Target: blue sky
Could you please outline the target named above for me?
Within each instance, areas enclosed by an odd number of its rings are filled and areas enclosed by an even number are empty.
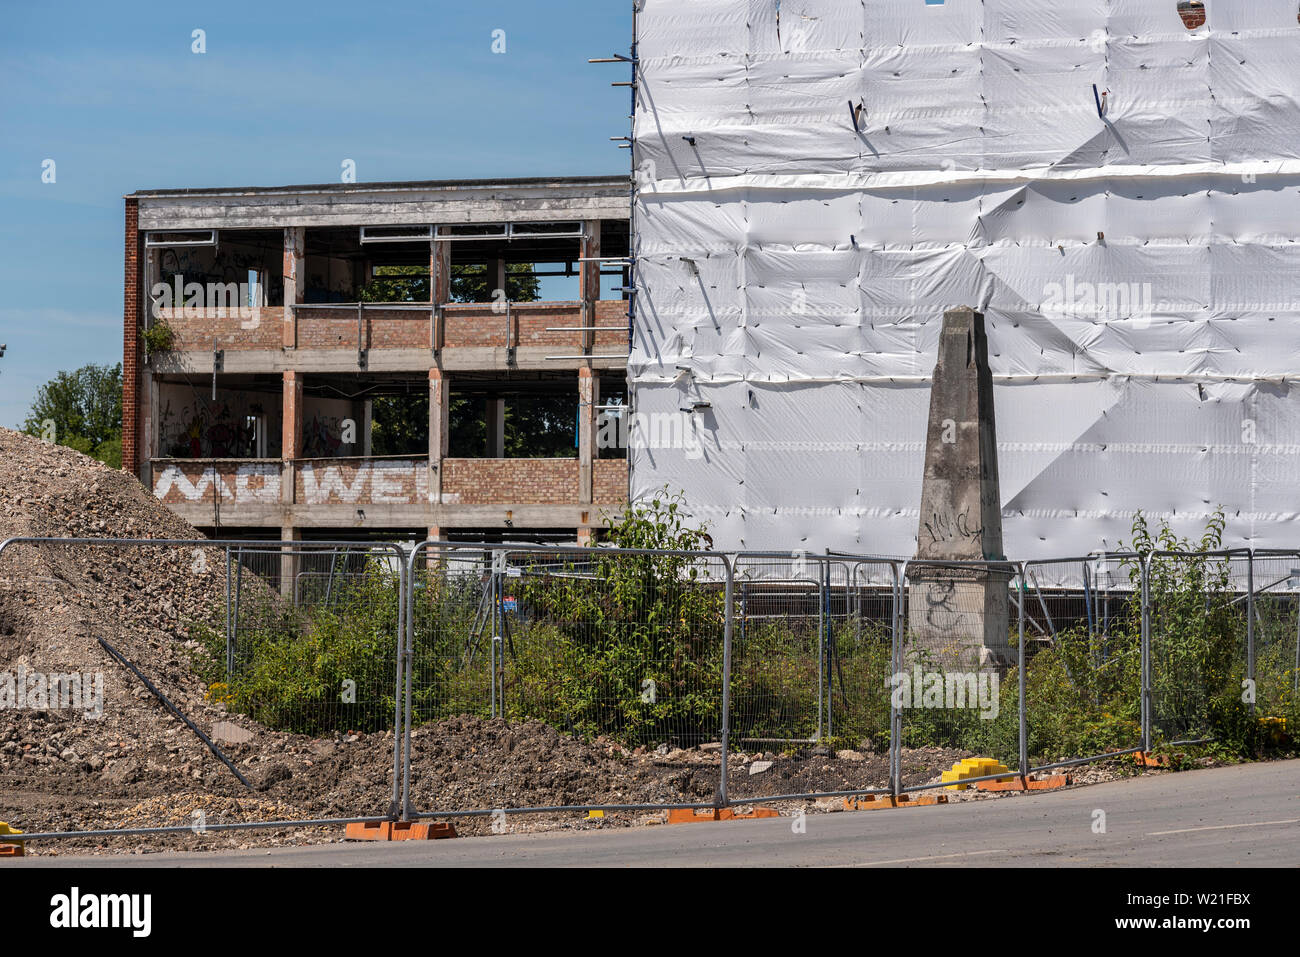
[[[499,0],[495,2],[223,2],[214,4],[98,2],[28,4],[4,0],[0,10],[0,339],[9,349],[0,363],[0,425],[15,426],[23,420],[38,387],[59,371],[122,360],[123,196],[138,189],[338,182],[344,158],[356,160],[358,181],[626,173],[628,155],[608,140],[627,131],[628,91],[608,84],[628,77],[624,66],[586,64],[589,57],[627,51],[631,37],[631,0]],[[191,52],[195,29],[206,32],[206,53]],[[42,163],[54,159],[56,183],[42,183]],[[492,53],[494,30],[505,30],[506,53]]]

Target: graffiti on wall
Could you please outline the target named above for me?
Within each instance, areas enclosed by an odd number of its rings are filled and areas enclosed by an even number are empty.
[[[170,458],[258,458],[257,427],[264,429],[263,456],[278,459],[281,454],[281,433],[280,396],[273,394],[222,389],[215,402],[209,400],[209,393],[169,382],[159,387],[158,437],[159,456]],[[302,458],[334,458],[355,455],[359,450],[357,419],[346,416],[351,404],[337,400],[316,398],[307,400],[298,456]]]
[[[301,455],[305,458],[330,458],[346,454],[342,440],[343,430],[343,418],[316,414],[304,423]]]
[[[186,400],[179,391],[172,394],[160,389],[159,434],[159,448],[163,456],[177,458],[243,458],[256,456],[256,434],[249,418],[260,418],[266,423],[266,404],[259,397],[242,395],[220,396],[216,402],[208,402],[193,393]],[[267,454],[274,457],[279,455],[277,428],[268,428]]]
[[[250,463],[236,467],[231,474],[223,474],[213,467],[202,468],[195,474],[188,474],[182,466],[172,464],[163,469],[156,479],[154,487],[154,496],[163,502],[210,502],[216,499],[224,503],[257,504],[274,504],[281,500],[281,476],[279,463],[254,464]]]

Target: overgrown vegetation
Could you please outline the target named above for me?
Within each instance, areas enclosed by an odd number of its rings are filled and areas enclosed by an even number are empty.
[[[498,675],[508,720],[538,718],[573,734],[609,736],[628,744],[696,744],[720,737],[726,602],[722,561],[698,554],[712,547],[706,528],[688,522],[683,501],[665,490],[605,524],[604,544],[652,554],[515,551],[495,593],[486,551],[434,555],[415,579],[413,696],[417,723],[461,713],[488,714],[492,702],[493,638],[500,637]],[[1219,513],[1198,542],[1179,539],[1165,522],[1153,530],[1141,514],[1134,519],[1130,550],[1190,552],[1151,563],[1151,664],[1153,728],[1156,744],[1206,738],[1222,756],[1245,757],[1289,744],[1298,718],[1294,689],[1296,593],[1257,599],[1257,706],[1244,697],[1246,604],[1225,558],[1209,554],[1221,548],[1225,520]],[[226,680],[224,635],[206,634],[206,677],[233,706],[275,727],[312,733],[339,729],[378,730],[393,721],[397,580],[387,563],[374,562],[329,586],[329,597],[292,604],[269,592],[241,611],[235,673]],[[818,731],[818,707],[829,694],[834,741],[883,747],[889,740],[891,649],[889,623],[845,615],[827,620],[824,645],[815,606],[808,613],[735,618],[731,678],[733,740],[808,739]],[[1035,764],[1137,748],[1141,743],[1141,568],[1123,564],[1129,582],[1105,622],[1064,622],[1026,647],[1028,751]],[[991,718],[976,708],[908,708],[903,715],[904,745],[956,747],[1015,763],[1018,758],[1018,676],[1013,666],[1000,676],[997,715]],[[905,667],[942,672],[941,663],[909,651]],[[344,700],[349,681],[355,683],[355,700]]]
[[[195,665],[210,688],[210,696],[274,729],[309,734],[351,730],[371,732],[393,727],[395,706],[398,578],[386,562],[371,558],[360,568],[330,576],[328,580],[312,580],[306,593],[299,592],[299,606],[256,580],[254,586],[242,589],[237,638],[233,651],[234,672],[228,676],[226,634],[206,625],[191,625],[191,634],[202,646]]]
[[[154,319],[150,324],[141,330],[141,339],[145,347],[146,355],[150,356],[168,352],[174,348],[175,332],[166,321],[160,317]]]

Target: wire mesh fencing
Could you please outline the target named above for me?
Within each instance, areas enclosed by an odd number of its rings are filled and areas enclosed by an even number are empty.
[[[733,736],[739,748],[762,751],[817,744],[827,732],[827,673],[830,620],[826,610],[829,600],[825,561],[799,553],[739,554],[735,564],[735,624],[732,660],[731,710]]]
[[[226,687],[222,692],[228,703],[265,727],[301,734],[370,733],[394,730],[399,719],[397,678],[399,619],[403,612],[405,553],[394,545],[297,543],[267,546],[247,543],[229,547],[231,610],[227,634]]]
[[[412,555],[413,610],[408,637],[410,723],[404,809],[416,817],[492,816],[494,828],[510,815],[558,808],[611,810],[716,806],[726,802],[724,699],[727,670],[731,569],[727,557],[715,553],[568,547],[477,546],[425,543]],[[471,766],[493,755],[499,763],[498,787],[489,792],[447,774],[446,760]],[[468,681],[489,724],[470,727],[452,716]],[[418,607],[441,593],[466,596],[428,613]],[[482,750],[467,754],[457,739],[482,738]]]
[[[0,676],[0,768],[18,786],[85,797],[85,807],[44,836],[204,831],[411,817],[467,819],[468,830],[508,830],[515,815],[626,812],[631,816],[936,788],[948,760],[972,754],[1000,761],[1009,771],[964,775],[964,783],[1209,741],[1240,754],[1293,741],[1300,669],[1300,552],[1242,550],[1105,554],[1026,563],[899,561],[844,554],[699,552],[427,542],[413,549],[369,543],[18,539],[0,544],[0,631],[22,673]],[[127,817],[103,801],[124,792],[142,800]]]
[[[401,719],[398,664],[405,588],[404,554],[394,546],[122,539],[12,539],[0,545],[0,618],[23,606],[41,610],[18,624],[20,683],[43,692],[0,707],[0,738],[14,745],[8,781],[26,781],[34,792],[64,795],[62,809],[27,835],[114,836],[133,834],[205,835],[255,827],[377,819],[397,813],[399,759],[395,733]],[[295,589],[299,568],[326,568],[348,566],[325,591]]]
[[[1025,609],[1026,751],[1032,771],[1068,766],[1134,752],[1142,748],[1142,698],[1143,650],[1141,556],[1129,553],[1099,555],[1025,563],[1021,590],[1011,599]]]
[[[1157,551],[1148,555],[1146,581],[1148,645],[1146,673],[1148,744],[1176,745],[1207,741],[1215,737],[1214,728],[1253,721],[1253,708],[1245,683],[1250,676],[1255,624],[1253,564],[1249,550]]]
[[[740,753],[740,765],[730,787],[733,798],[799,799],[888,792],[891,775],[889,678],[892,668],[897,573],[887,560],[796,552],[739,553],[735,561],[733,652],[729,702],[733,745]]]
[[[893,737],[901,791],[919,791],[948,785],[935,779],[935,767],[910,757],[912,748],[947,749],[954,759],[971,752],[995,760],[1013,772],[1023,770],[1022,723],[1023,577],[1019,565],[1004,561],[953,561],[915,560],[904,567],[899,666],[891,681],[899,728]],[[998,775],[974,774],[962,778],[967,784]]]
[[[1263,732],[1270,743],[1279,743],[1298,732],[1288,725],[1286,715],[1294,713],[1300,689],[1300,551],[1257,551],[1253,557],[1253,651],[1251,669],[1257,714],[1264,724]]]

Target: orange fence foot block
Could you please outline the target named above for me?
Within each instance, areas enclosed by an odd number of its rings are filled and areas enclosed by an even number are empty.
[[[371,840],[386,841],[391,840],[391,822],[380,822],[378,823],[350,823],[346,825],[345,840]]]
[[[746,820],[779,817],[779,812],[771,808],[757,806],[748,812],[738,812],[731,808],[694,810],[690,809],[668,810],[668,824],[738,820]]]
[[[451,823],[395,822],[392,826],[392,840],[434,840],[454,838],[458,836],[454,827]]]
[[[384,841],[407,840],[432,840],[454,838],[458,836],[453,825],[448,823],[400,822],[380,822],[378,823],[351,823],[346,826],[345,840],[367,840]]]
[[[1158,755],[1142,752],[1136,752],[1134,755],[1135,762],[1138,766],[1146,768],[1165,768],[1169,767],[1169,758],[1164,755]]]
[[[4,844],[0,846],[0,858],[7,857],[25,857],[24,846],[20,844]]]
[[[844,806],[846,810],[867,810],[887,808],[902,808],[939,805],[948,803],[948,797],[944,795],[913,795],[903,794],[896,799],[891,795],[870,795],[854,798],[844,798]]]

